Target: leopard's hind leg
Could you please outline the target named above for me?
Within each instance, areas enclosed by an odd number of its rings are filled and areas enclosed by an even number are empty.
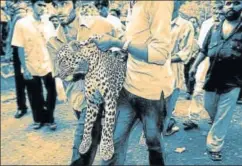
[[[91,135],[93,127],[98,115],[99,107],[98,105],[91,102],[92,101],[87,100],[87,110],[85,120],[84,128],[84,132],[81,144],[79,148],[79,152],[82,154],[85,154],[89,149],[92,143],[92,135]]]
[[[113,138],[113,134],[115,119],[117,103],[115,99],[116,98],[108,97],[108,100],[105,100],[105,118],[104,125],[102,131],[102,137],[100,145],[100,153],[101,157],[105,160],[108,160],[112,158],[114,151]]]

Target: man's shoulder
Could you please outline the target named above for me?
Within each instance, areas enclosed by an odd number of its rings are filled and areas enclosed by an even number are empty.
[[[104,18],[100,16],[98,16],[94,18],[94,23],[97,24],[111,26],[113,25],[106,19],[108,18]]]
[[[19,24],[23,24],[23,25],[30,21],[30,16],[26,16],[22,18],[21,18],[16,22]]]
[[[182,17],[179,17],[179,23],[185,28],[193,29],[193,26],[191,22]]]

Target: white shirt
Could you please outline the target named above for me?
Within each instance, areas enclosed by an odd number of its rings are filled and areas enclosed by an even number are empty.
[[[214,23],[214,19],[212,17],[202,23],[201,29],[199,34],[198,43],[201,49],[202,47],[202,45],[209,30],[210,30]]]
[[[36,21],[33,16],[34,15],[30,15],[21,19],[17,22],[15,27],[12,41],[12,45],[19,47],[23,47],[25,52],[25,59],[27,68],[32,75],[35,76],[43,76],[51,72],[51,69],[49,55],[46,45],[46,44],[50,37],[52,37],[55,32],[54,26],[53,25],[50,21],[42,19],[41,21]]]
[[[198,69],[196,75],[196,79],[195,94],[200,92],[203,91],[202,89],[206,75],[207,71],[209,67],[209,59],[207,56],[204,61],[198,66]],[[214,21],[212,17],[211,18],[203,22],[199,35],[198,42],[200,48],[202,48],[202,46],[207,34],[213,25],[214,23]]]

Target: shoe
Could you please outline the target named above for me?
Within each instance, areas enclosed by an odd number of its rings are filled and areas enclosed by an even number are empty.
[[[177,126],[173,126],[172,128],[168,128],[165,134],[163,135],[168,136],[172,135],[177,132],[178,132],[180,128]]]
[[[221,161],[222,160],[222,156],[220,152],[214,152],[208,151],[209,158],[214,161]]]
[[[237,104],[242,104],[242,99],[239,99],[237,102]]]
[[[33,129],[36,130],[37,130],[41,128],[42,128],[43,124],[39,122],[35,122],[33,125]]]
[[[27,113],[27,110],[17,110],[17,111],[14,116],[17,120],[18,119],[20,118]]]
[[[52,131],[56,130],[57,126],[58,125],[54,122],[52,123],[47,123],[47,126],[51,129],[49,130],[54,130]]]
[[[197,124],[190,120],[188,120],[184,122],[183,125],[185,126],[184,129],[185,130],[197,129],[198,128],[198,124]]]
[[[174,125],[176,124],[176,122],[174,118],[171,118],[168,126],[164,134],[165,136],[169,136],[179,131],[179,127]]]

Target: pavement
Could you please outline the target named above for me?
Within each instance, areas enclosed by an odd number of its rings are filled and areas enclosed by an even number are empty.
[[[62,103],[58,103],[56,108],[55,115],[58,126],[57,130],[53,132],[46,126],[37,131],[32,130],[31,126],[33,122],[30,109],[26,115],[20,119],[15,119],[14,116],[16,109],[16,100],[14,88],[7,83],[5,87],[1,87],[1,165],[69,165],[71,156],[73,137],[76,125],[75,117],[68,104]],[[208,123],[208,116],[206,112],[202,112],[198,130],[184,131],[183,128],[182,122],[187,119],[188,112],[188,108],[190,101],[184,99],[183,93],[179,99],[174,115],[180,128],[180,131],[171,136],[165,136],[164,140],[166,155],[166,165],[242,165],[242,113],[242,105],[237,105],[229,128],[224,147],[222,152],[223,160],[219,162],[210,161],[206,152],[206,136],[210,127]],[[140,141],[140,137],[142,132],[142,125],[138,124],[131,134],[129,141],[129,146],[127,155],[125,165],[148,165],[148,155],[147,146]],[[100,157],[98,152],[93,165],[100,165]],[[2,86],[4,81],[1,81]],[[175,150],[180,150],[180,153]]]

